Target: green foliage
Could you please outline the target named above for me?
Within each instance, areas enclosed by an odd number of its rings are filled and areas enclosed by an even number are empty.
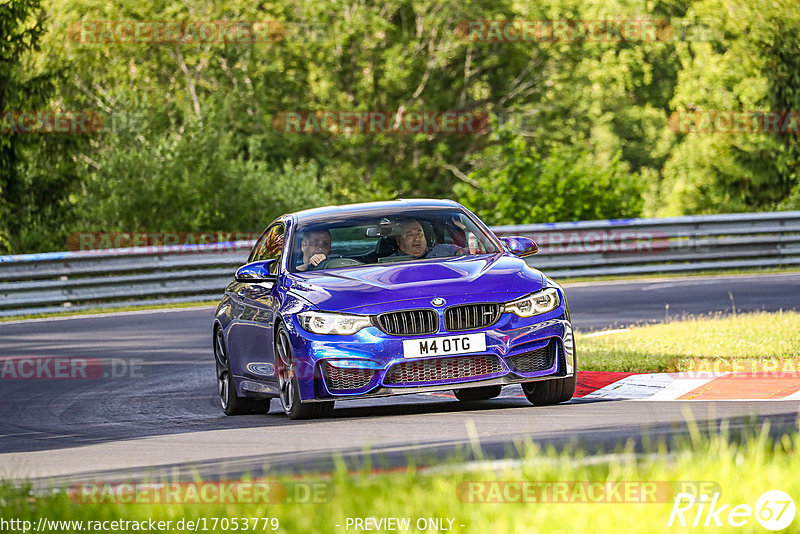
[[[255,157],[247,158],[238,152],[234,134],[194,123],[179,133],[149,133],[145,136],[139,133],[117,136],[100,155],[99,163],[84,183],[86,192],[77,205],[86,226],[91,225],[102,231],[186,231],[260,231],[274,218],[286,212],[327,204],[329,200],[325,188],[320,185],[318,166],[312,162],[304,162],[276,164]]]
[[[769,134],[675,134],[667,124],[671,112],[697,109],[800,110],[800,25],[793,1],[777,0],[764,7],[753,0],[546,0],[536,3],[484,0],[353,2],[305,0],[262,3],[69,0],[44,0],[47,26],[37,0],[0,3],[0,109],[90,110],[107,118],[102,132],[82,135],[0,135],[0,232],[15,252],[62,248],[69,233],[88,230],[162,231],[237,230],[258,232],[273,215],[298,207],[399,197],[454,197],[463,199],[491,222],[529,222],[800,207],[798,137]],[[711,42],[471,42],[457,32],[460,23],[472,20],[587,20],[668,19],[686,18],[712,30]],[[471,133],[372,134],[286,133],[273,123],[282,112],[313,111],[452,111],[488,113],[501,119],[493,129]],[[79,21],[279,21],[286,32],[276,43],[206,42],[183,44],[143,42],[82,43]]]
[[[616,218],[640,215],[643,203],[640,186],[634,174],[629,173],[627,164],[622,161],[619,153],[604,161],[591,152],[574,145],[553,144],[545,156],[534,150],[523,138],[505,133],[499,134],[497,144],[487,148],[480,156],[484,164],[463,183],[456,185],[455,190],[465,204],[478,213],[488,224],[513,224],[523,221],[557,222],[571,219],[584,220]]]
[[[710,110],[797,112],[800,108],[800,19],[796,3],[784,0],[764,4],[739,0],[703,0],[693,5],[689,13],[717,31],[716,37],[709,42],[686,44],[679,48],[681,69],[672,104],[679,111]],[[780,209],[790,203],[792,189],[797,190],[800,147],[797,134],[755,133],[693,133],[684,135],[665,165],[659,213],[665,215]]]
[[[0,3],[0,112],[19,110],[30,105],[42,103],[49,88],[49,79],[45,76],[36,76],[26,72],[23,62],[31,51],[37,50],[40,37],[44,31],[42,14],[38,0],[21,0]],[[18,166],[23,157],[24,147],[31,141],[24,136],[3,134],[0,137],[0,253],[10,247],[5,236],[20,226],[16,212],[18,207],[25,202],[25,190]]]
[[[11,249],[10,245],[5,235],[4,236],[1,229],[0,232],[0,253],[5,253],[10,251]]]

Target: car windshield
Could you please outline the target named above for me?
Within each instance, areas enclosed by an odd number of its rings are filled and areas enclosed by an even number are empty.
[[[317,271],[338,268],[460,256],[499,253],[500,249],[489,235],[461,210],[455,209],[429,210],[412,210],[378,215],[358,216],[331,222],[314,221],[301,223],[294,233],[289,263],[291,272]]]

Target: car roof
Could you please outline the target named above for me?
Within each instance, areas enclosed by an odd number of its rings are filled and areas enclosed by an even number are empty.
[[[420,209],[451,208],[455,207],[459,208],[463,207],[453,200],[427,199],[396,199],[398,200],[320,207],[297,212],[291,215],[297,222],[306,222],[318,220],[342,218],[348,216],[356,216],[379,215],[402,208],[406,208],[410,210]]]

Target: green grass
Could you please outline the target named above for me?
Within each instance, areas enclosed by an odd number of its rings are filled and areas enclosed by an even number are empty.
[[[528,445],[522,461],[491,466],[478,464],[469,469],[455,464],[432,471],[407,470],[402,472],[349,474],[341,470],[325,481],[330,484],[332,496],[327,502],[316,504],[199,504],[185,505],[115,504],[86,504],[72,500],[63,493],[34,497],[24,488],[0,485],[0,517],[28,520],[35,525],[40,517],[56,520],[171,520],[207,518],[208,532],[226,532],[222,528],[210,529],[212,518],[276,517],[280,524],[279,531],[293,534],[355,532],[344,528],[348,517],[408,517],[413,522],[420,518],[453,518],[455,533],[487,533],[664,532],[674,503],[674,489],[658,502],[548,502],[484,503],[470,502],[463,490],[471,484],[496,481],[565,482],[574,481],[597,482],[655,482],[661,487],[677,488],[681,482],[711,482],[708,486],[720,492],[720,504],[747,504],[754,507],[759,495],[768,490],[781,489],[796,499],[800,496],[800,454],[800,434],[794,433],[773,441],[765,428],[752,432],[744,440],[731,440],[723,435],[701,436],[695,426],[691,437],[668,453],[664,447],[650,446],[648,454],[633,455],[630,451],[599,457],[587,457],[579,450],[556,452]],[[765,532],[754,516],[738,532]],[[692,522],[696,508],[684,516]],[[74,527],[50,532],[75,532]],[[678,531],[699,531],[691,526]],[[726,525],[717,531],[724,532],[732,530]],[[728,518],[724,512],[719,518],[724,522]]]
[[[186,308],[216,305],[220,302],[218,301],[207,301],[176,303],[157,305],[145,305],[123,306],[111,308],[93,308],[82,310],[77,310],[71,311],[67,308],[63,311],[38,314],[32,314],[4,317],[0,317],[0,323],[21,320],[69,316],[115,313],[119,312],[149,310],[154,310],[180,308]]]
[[[724,317],[711,317],[691,318],[650,325],[632,327],[626,332],[594,337],[576,332],[576,346],[579,356],[579,369],[586,370],[628,371],[637,372],[663,372],[705,370],[729,370],[733,369],[761,371],[771,370],[780,371],[800,371],[800,312],[779,312],[775,313],[757,312]]]

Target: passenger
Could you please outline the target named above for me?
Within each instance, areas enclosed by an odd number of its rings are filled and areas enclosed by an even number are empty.
[[[420,222],[413,219],[401,221],[400,226],[401,233],[397,238],[398,250],[391,256],[402,256],[409,255],[418,258],[425,258],[448,257],[464,254],[466,250],[455,245],[451,244],[438,244],[429,248],[423,228]]]
[[[303,255],[302,262],[295,269],[302,272],[315,268],[320,263],[325,260],[330,253],[331,249],[331,236],[329,230],[311,230],[301,234],[301,250]]]

